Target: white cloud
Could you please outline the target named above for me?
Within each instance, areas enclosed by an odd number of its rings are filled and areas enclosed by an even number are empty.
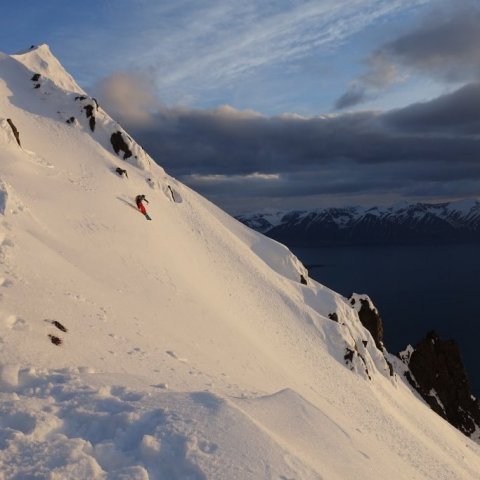
[[[348,0],[319,0],[294,3],[290,9],[276,10],[267,2],[261,7],[253,8],[251,2],[214,4],[209,8],[195,14],[199,16],[185,32],[173,31],[173,38],[166,43],[159,41],[157,47],[150,50],[147,56],[140,56],[138,61],[156,65],[159,76],[156,84],[166,93],[174,93],[184,83],[199,89],[215,89],[262,68],[300,58],[316,52],[333,48],[355,33],[363,29],[379,18],[397,13],[413,6],[426,3],[426,0],[395,1],[375,0],[368,1]]]
[[[244,175],[225,175],[221,174],[207,175],[203,175],[195,174],[184,176],[183,179],[201,185],[224,183],[236,184],[242,182],[266,182],[279,181],[281,177],[280,173],[270,174],[256,172]]]
[[[93,52],[108,44],[110,56],[105,65],[98,65],[99,69],[108,69],[109,73],[113,71],[145,71],[154,78],[157,89],[162,99],[168,104],[195,103],[196,99],[215,95],[219,88],[229,88],[233,84],[241,82],[243,77],[255,74],[261,70],[331,50],[346,41],[349,37],[371,25],[375,21],[430,2],[430,0],[295,0],[281,4],[272,0],[261,2],[252,1],[214,0],[202,2],[186,0],[177,2],[141,1],[127,13],[117,11],[113,14],[122,18],[115,18],[115,43],[107,41],[109,31],[90,32],[82,38],[83,46]]]
[[[160,109],[161,106],[154,94],[151,83],[147,77],[138,74],[122,73],[118,73],[109,76],[97,84],[95,88],[102,103],[106,110],[121,121],[127,121],[130,125],[139,126],[146,126],[151,123],[152,119],[151,113]]]

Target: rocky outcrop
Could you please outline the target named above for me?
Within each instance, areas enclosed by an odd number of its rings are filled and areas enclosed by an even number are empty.
[[[480,427],[480,402],[471,394],[468,380],[461,357],[458,345],[453,340],[443,341],[436,332],[430,331],[425,338],[413,347],[408,348],[399,355],[410,370],[404,373],[408,381],[420,394],[433,410],[469,437]]]
[[[359,318],[363,326],[369,331],[373,338],[378,349],[383,351],[383,335],[384,333],[382,320],[378,311],[370,299],[367,295],[352,294],[349,298],[350,304],[357,310]]]
[[[94,110],[94,106],[92,105],[85,105],[87,106],[83,107],[86,113],[86,117],[89,118],[89,125],[92,132],[96,129],[95,128],[96,120],[93,112]]]
[[[96,120],[94,112],[98,109],[98,103],[94,98],[90,99],[86,96],[82,95],[80,96],[75,96],[74,100],[77,101],[83,102],[87,100],[90,100],[94,103],[90,103],[84,106],[83,109],[87,118],[89,121],[89,126],[92,132],[95,132]]]
[[[125,141],[120,131],[117,131],[111,135],[110,141],[115,152],[117,154],[121,151],[125,152],[124,153],[123,158],[126,159],[132,156],[132,153],[129,147]]]

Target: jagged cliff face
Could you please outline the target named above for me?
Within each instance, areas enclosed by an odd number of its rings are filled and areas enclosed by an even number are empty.
[[[434,204],[421,203],[385,208],[365,208],[357,207],[294,211],[286,213],[241,215],[236,218],[252,228],[289,245],[304,246],[333,244],[384,243],[397,243],[441,241],[480,241],[480,203],[477,199],[468,201]]]
[[[350,304],[358,311],[360,321],[372,336],[378,349],[384,352],[391,374],[395,373],[406,379],[432,409],[464,434],[478,440],[480,439],[480,402],[472,395],[458,345],[452,340],[444,341],[433,331],[429,332],[424,339],[417,343],[414,347],[408,346],[405,351],[399,353],[402,365],[388,353],[383,343],[383,322],[377,309],[367,295],[352,294],[349,299]]]
[[[393,375],[383,352],[368,329],[361,324],[363,295],[356,304],[309,278],[306,269],[286,247],[247,228],[164,172],[94,99],[82,91],[44,45],[18,56],[0,55],[0,401],[0,473],[6,478],[171,479],[220,480],[272,478],[328,479],[475,479],[480,467],[480,449],[422,403],[400,377]],[[146,221],[133,202],[137,194],[146,194],[151,221]]]
[[[426,337],[414,346],[401,353],[400,356],[408,367],[409,371],[405,372],[406,378],[433,410],[447,420],[466,435],[478,437],[480,430],[480,402],[471,393],[468,380],[461,357],[458,345],[452,340],[444,341],[432,330]]]

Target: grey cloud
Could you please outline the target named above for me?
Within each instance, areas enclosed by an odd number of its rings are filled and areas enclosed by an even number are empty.
[[[431,13],[428,19],[413,31],[385,44],[370,55],[366,60],[366,73],[354,80],[348,90],[335,102],[335,110],[347,108],[364,102],[378,95],[381,91],[402,80],[411,72],[421,73],[448,82],[469,82],[480,79],[480,15],[479,2],[469,1],[458,1],[452,8],[442,12]]]
[[[422,28],[385,45],[382,51],[408,66],[422,70],[428,73],[441,73],[446,79],[455,81],[469,79],[473,76],[478,77],[480,70],[480,52],[478,48],[480,41],[480,11],[477,3],[471,2],[458,2],[456,6],[457,11],[451,12],[449,18],[435,18],[434,22],[425,24]]]
[[[452,93],[443,96],[429,102],[415,104],[400,110],[386,114],[385,119],[387,123],[403,130],[414,131],[445,133],[461,135],[480,134],[480,83],[471,83]]]
[[[338,110],[350,107],[364,102],[375,96],[377,92],[397,82],[401,78],[396,67],[385,52],[381,51],[377,51],[371,55],[366,61],[367,67],[367,72],[351,83],[349,88],[335,103],[334,108]]]
[[[293,172],[299,169],[307,170],[321,166],[329,167],[341,161],[352,161],[357,164],[368,164],[391,163],[408,160],[428,161],[433,162],[441,159],[460,157],[474,163],[477,159],[478,143],[474,137],[463,138],[425,135],[420,137],[403,118],[410,118],[416,129],[428,126],[430,104],[426,104],[423,109],[421,105],[415,107],[413,114],[408,108],[384,115],[377,115],[369,112],[322,118],[290,119],[261,117],[248,119],[224,116],[214,111],[170,110],[164,113],[157,113],[152,127],[140,129],[133,127],[132,132],[163,166],[175,171],[177,175],[197,174],[202,175],[246,175],[258,172],[263,173]],[[465,129],[474,129],[475,125],[464,117],[463,124]]]
[[[325,199],[370,197],[419,195],[423,187],[430,198],[434,193],[459,197],[472,191],[472,185],[480,180],[479,147],[480,114],[476,108],[480,100],[480,84],[473,83],[454,92],[431,101],[384,113],[362,112],[306,118],[290,115],[267,117],[251,111],[239,111],[227,106],[211,110],[157,107],[155,111],[147,114],[149,121],[139,121],[134,107],[132,116],[122,103],[111,108],[121,111],[124,125],[153,158],[171,174],[226,208],[238,210],[240,205],[290,204]]]
[[[336,100],[335,105],[335,109],[338,110],[350,107],[366,101],[368,97],[365,87],[356,86],[352,86],[349,90]]]

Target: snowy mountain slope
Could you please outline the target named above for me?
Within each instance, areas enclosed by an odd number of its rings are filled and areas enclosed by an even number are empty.
[[[413,204],[401,204],[390,207],[373,207],[369,208],[359,207],[331,208],[284,212],[247,214],[236,217],[241,221],[252,228],[280,241],[293,245],[313,245],[351,243],[375,243],[441,241],[478,241],[480,237],[480,201],[473,199],[455,202],[432,204],[421,203]]]
[[[343,297],[310,279],[303,285],[304,267],[285,247],[250,230],[165,173],[96,103],[76,86],[45,45],[18,56],[0,56],[0,292],[0,478],[136,478],[141,479],[204,478],[227,479],[336,478],[463,479],[480,478],[480,448],[436,415],[399,378],[390,377],[388,365],[355,311]],[[147,222],[136,209],[133,198],[145,192],[153,222]],[[110,139],[119,132],[127,148],[116,153]],[[115,175],[116,166],[128,169],[128,179]],[[18,128],[21,147],[7,118]],[[348,348],[352,351],[351,361],[344,360]],[[339,322],[328,319],[335,312]]]

